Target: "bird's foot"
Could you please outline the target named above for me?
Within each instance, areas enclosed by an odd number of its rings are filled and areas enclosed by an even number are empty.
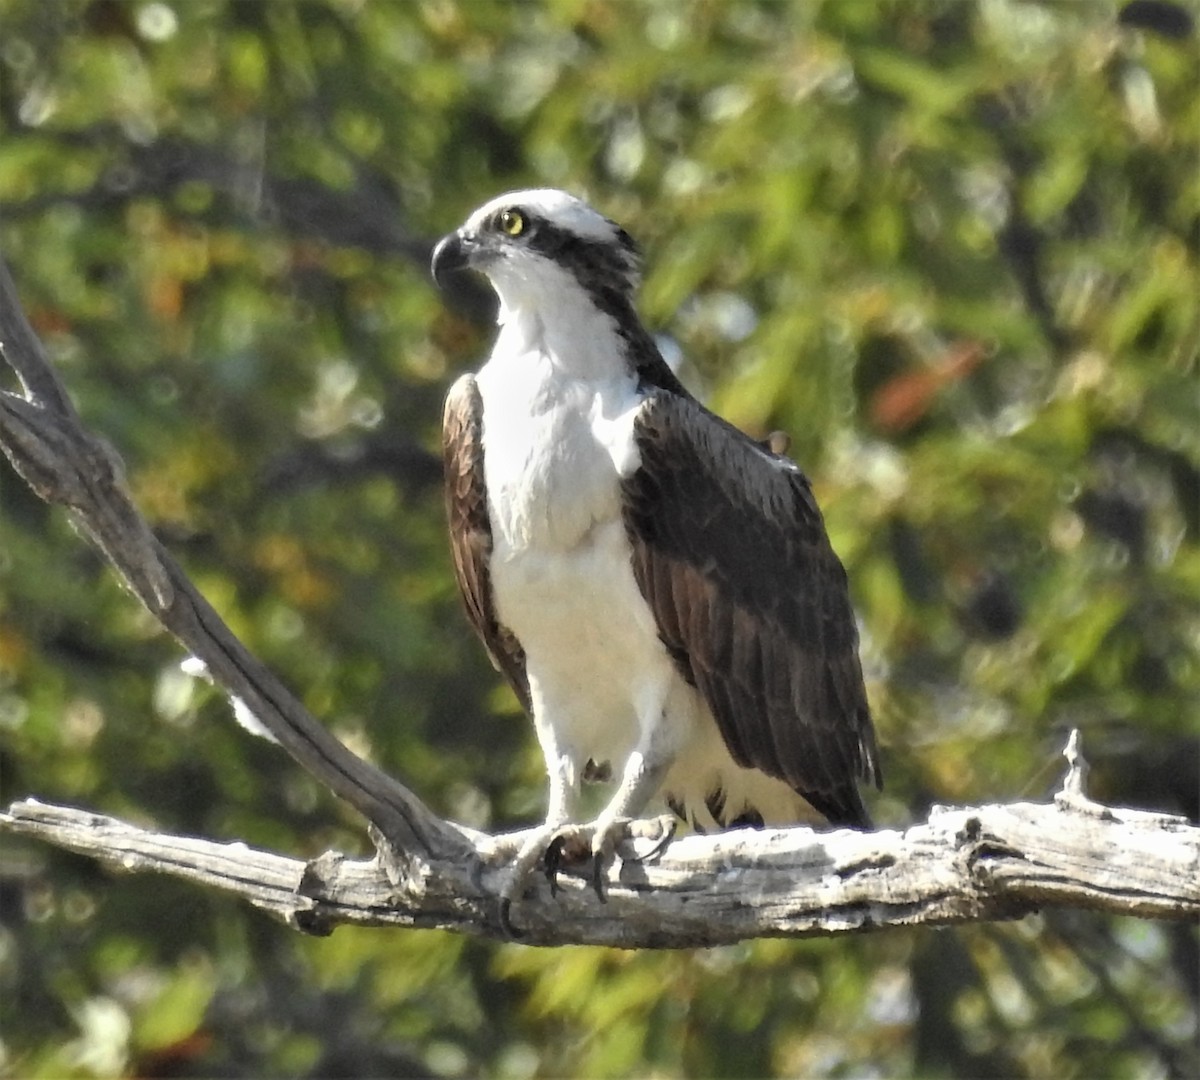
[[[599,899],[605,901],[605,877],[607,869],[622,844],[628,842],[632,846],[621,856],[628,861],[641,862],[655,857],[672,840],[677,822],[671,814],[650,819],[610,818],[602,817],[591,823],[565,826],[558,829],[545,849],[544,869],[553,896],[558,890],[558,874],[564,865],[581,864],[591,860],[591,884]],[[636,841],[649,841],[649,846],[641,849],[634,845]]]
[[[599,899],[605,901],[605,875],[607,868],[623,843],[629,844],[621,858],[634,862],[643,862],[657,856],[673,838],[677,825],[676,817],[668,814],[646,820],[603,816],[590,823],[554,825],[548,823],[527,838],[512,863],[501,896],[501,921],[510,937],[520,937],[511,923],[511,907],[523,894],[535,869],[542,866],[553,896],[557,894],[559,874],[564,867],[591,861],[590,882]]]

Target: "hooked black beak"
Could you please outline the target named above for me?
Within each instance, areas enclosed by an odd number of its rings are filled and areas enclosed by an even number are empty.
[[[456,231],[442,238],[434,248],[431,260],[431,274],[438,288],[445,288],[447,276],[470,266],[469,257],[469,242],[465,240],[461,233]]]

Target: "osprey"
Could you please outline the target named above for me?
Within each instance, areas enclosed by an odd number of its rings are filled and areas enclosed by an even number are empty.
[[[545,857],[552,881],[560,857],[592,854],[598,892],[602,865],[655,796],[697,828],[797,822],[817,811],[835,825],[870,827],[857,782],[881,780],[845,572],[830,544],[808,481],[794,463],[736,429],[698,403],[670,370],[633,307],[641,260],[630,235],[579,199],[556,189],[505,194],[481,207],[433,251],[433,278],[467,267],[484,272],[499,296],[499,333],[490,357],[477,374],[460,376],[447,395],[443,425],[445,491],[455,572],[469,619],[534,724],[550,777],[547,820],[518,853],[503,901],[517,899],[531,870]],[[580,781],[611,778],[617,788],[597,819],[587,824],[572,820]]]

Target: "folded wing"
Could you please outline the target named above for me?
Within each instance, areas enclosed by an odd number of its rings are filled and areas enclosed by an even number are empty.
[[[496,669],[503,674],[512,687],[526,713],[532,715],[524,652],[515,637],[498,621],[491,587],[488,561],[492,550],[492,538],[483,465],[482,426],[482,400],[473,375],[463,375],[453,384],[447,396],[443,416],[443,459],[445,500],[456,579],[468,618],[481,638]]]
[[[880,770],[857,649],[857,631],[844,570],[832,548],[807,479],[791,461],[773,454],[689,398],[658,390],[643,404],[633,427],[641,466],[623,482],[623,512],[637,581],[658,622],[660,637],[684,677],[704,696],[734,760],[785,781],[833,823],[869,827],[870,822],[858,790],[858,781],[880,782]]]

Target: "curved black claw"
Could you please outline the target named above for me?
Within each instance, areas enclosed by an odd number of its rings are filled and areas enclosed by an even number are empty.
[[[552,899],[559,892],[558,877],[562,865],[566,841],[563,836],[555,836],[547,846],[543,858],[545,876],[548,882]]]
[[[600,853],[594,853],[591,875],[591,885],[601,903],[607,903],[605,884],[605,865],[608,860]]]
[[[525,935],[517,929],[511,919],[512,903],[508,897],[501,897],[499,905],[498,920],[502,931],[506,939],[513,942],[518,942],[524,939]]]
[[[678,828],[678,819],[671,815],[662,815],[655,820],[661,829],[660,834],[655,840],[652,847],[644,853],[629,855],[628,861],[641,863],[653,860],[664,851],[674,838]]]
[[[643,821],[623,819],[606,820],[602,818],[589,824],[556,826],[548,824],[525,841],[516,860],[501,908],[501,922],[506,934],[515,941],[523,937],[511,923],[512,901],[518,899],[525,876],[540,866],[549,885],[551,896],[555,898],[560,890],[559,875],[567,864],[583,864],[591,857],[588,880],[599,901],[608,902],[606,874],[622,841],[634,839],[651,841],[650,849],[641,854],[633,853],[623,857],[626,861],[643,862],[657,857],[674,837],[677,825],[671,814]]]

